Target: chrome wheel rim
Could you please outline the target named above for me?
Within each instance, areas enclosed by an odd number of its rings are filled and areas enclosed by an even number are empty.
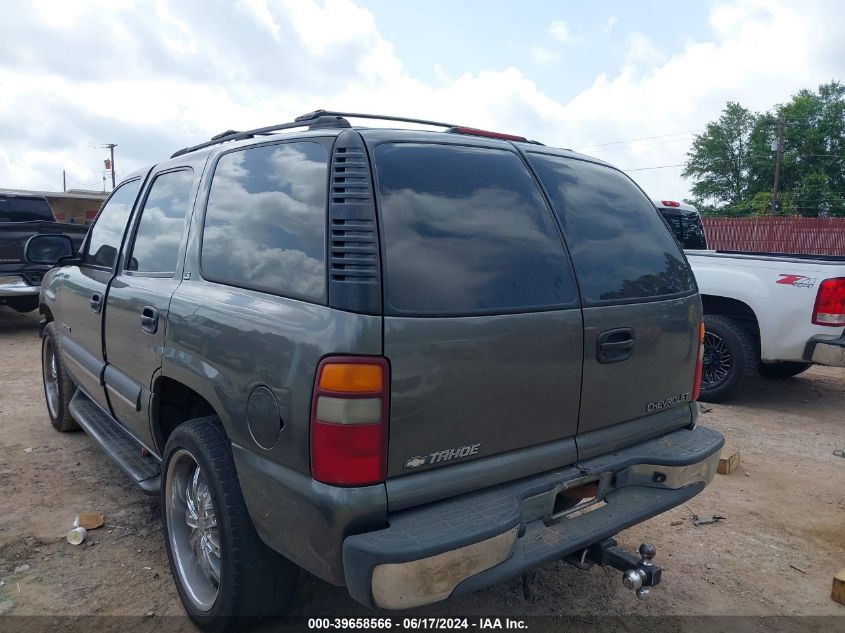
[[[59,392],[58,363],[52,341],[49,336],[45,336],[43,340],[42,353],[42,369],[46,400],[51,417],[55,420],[59,415]]]
[[[733,368],[733,357],[727,345],[723,339],[714,333],[707,331],[704,338],[704,354],[702,376],[702,389],[711,389],[719,386],[727,380]]]
[[[191,603],[200,611],[210,611],[218,595],[220,581],[221,553],[219,530],[211,492],[201,467],[191,453],[185,449],[180,449],[172,457],[167,469],[165,495],[165,508],[169,543],[176,572]]]

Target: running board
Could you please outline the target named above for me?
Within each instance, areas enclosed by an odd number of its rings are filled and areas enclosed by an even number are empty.
[[[103,448],[105,452],[146,494],[155,494],[159,492],[161,483],[161,464],[152,454],[147,454],[143,447],[124,429],[122,425],[103,410],[78,388],[69,405],[70,414],[86,432],[91,437]]]

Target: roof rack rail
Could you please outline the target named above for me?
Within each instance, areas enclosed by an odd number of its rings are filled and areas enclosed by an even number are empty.
[[[241,132],[230,130],[214,136],[209,141],[181,149],[171,154],[172,159],[195,151],[230,141],[245,140],[256,136],[289,129],[305,127],[315,128],[324,127],[333,127],[337,128],[350,127],[349,123],[340,117],[323,116],[318,116],[300,121],[301,116],[292,122],[257,128]]]
[[[256,136],[289,129],[306,127],[310,129],[331,128],[346,128],[351,127],[346,118],[359,118],[410,123],[447,128],[446,132],[451,132],[511,140],[523,141],[535,144],[541,144],[536,141],[531,141],[520,136],[491,132],[449,123],[398,116],[331,111],[320,109],[299,116],[292,122],[258,128],[241,132],[230,130],[213,136],[211,140],[194,146],[184,148],[172,154],[171,159],[182,155],[229,141],[245,140]]]
[[[496,132],[449,123],[398,116],[320,110],[316,110],[298,117],[295,121],[307,121],[316,117],[336,116],[346,118],[359,118],[403,122],[447,128],[446,132],[523,142],[542,145],[536,141],[529,140],[523,136]]]
[[[306,121],[317,118],[328,116],[334,116],[346,118],[359,118],[412,123],[448,128],[457,127],[461,127],[454,124],[413,118],[387,115],[382,115],[363,113],[357,113],[333,111],[327,111],[320,109],[297,117],[294,121]]]

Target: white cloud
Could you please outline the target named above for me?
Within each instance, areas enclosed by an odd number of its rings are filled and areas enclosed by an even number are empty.
[[[396,113],[527,134],[551,145],[579,148],[620,140],[699,130],[731,99],[758,110],[786,100],[794,92],[845,75],[845,39],[837,0],[808,3],[795,0],[735,0],[718,3],[709,13],[710,37],[687,41],[682,50],[669,51],[646,33],[630,33],[619,39],[626,51],[617,69],[597,76],[587,88],[564,103],[519,68],[513,67],[438,71],[432,83],[414,76],[403,65],[392,43],[381,34],[374,14],[348,0],[243,0],[235,7],[209,11],[203,2],[164,4],[112,0],[107,3],[8,3],[3,19],[21,28],[5,31],[0,48],[0,187],[57,188],[63,167],[79,182],[101,182],[103,155],[89,147],[116,141],[118,174],[164,158],[174,150],[224,130],[281,122],[317,107]],[[690,140],[689,134],[632,144],[592,147],[589,151],[625,169],[681,163]],[[632,173],[653,196],[684,197],[689,189],[677,168]],[[557,21],[549,29],[554,40],[571,44],[577,39],[566,23]],[[549,64],[558,53],[539,46],[529,50],[534,62]],[[611,16],[604,29],[620,29]]]
[[[559,59],[559,54],[544,48],[537,46],[532,46],[529,50],[533,59],[537,64],[546,65],[551,63]]]
[[[566,22],[561,20],[558,20],[551,23],[548,30],[549,34],[555,39],[560,42],[568,42],[572,40],[573,36],[570,28]]]
[[[618,22],[618,17],[614,15],[607,18],[604,25],[603,30],[606,35],[609,35],[612,31],[614,27]]]

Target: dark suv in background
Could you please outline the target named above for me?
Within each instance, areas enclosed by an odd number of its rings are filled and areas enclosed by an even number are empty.
[[[427,604],[511,578],[549,561],[566,558],[582,568],[597,563],[622,569],[625,584],[642,596],[661,579],[652,545],[628,555],[610,536],[692,498],[713,478],[723,437],[697,423],[696,398],[701,369],[702,309],[692,274],[678,245],[646,196],[625,174],[599,161],[517,137],[433,122],[440,132],[352,127],[347,117],[390,118],[316,111],[291,123],[243,132],[228,132],[127,178],[107,200],[78,255],[66,243],[65,257],[44,279],[42,291],[44,384],[50,419],[60,432],[82,426],[145,491],[161,495],[165,540],[179,593],[190,616],[203,628],[225,628],[232,616],[276,614],[291,604],[299,567],[348,590],[363,605],[395,609]],[[46,262],[66,238],[44,236],[29,243],[30,259]]]

